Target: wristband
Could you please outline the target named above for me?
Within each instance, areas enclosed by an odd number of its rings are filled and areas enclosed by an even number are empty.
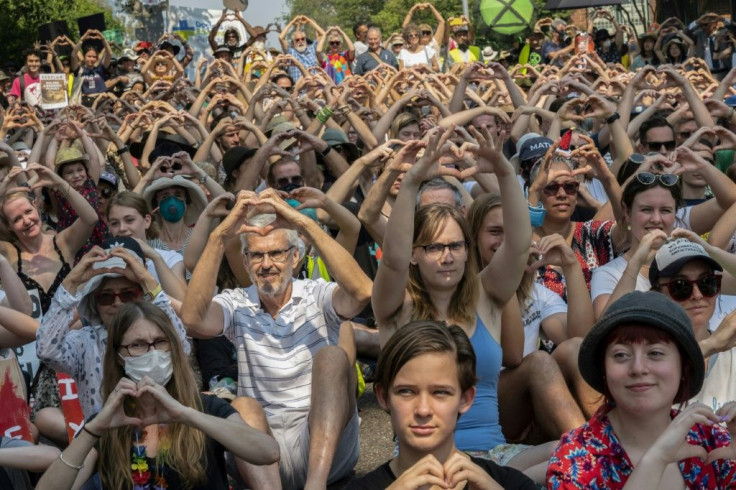
[[[607,124],[611,124],[617,120],[620,119],[620,115],[618,112],[614,112],[612,115],[605,119]]]
[[[546,211],[541,203],[538,203],[536,207],[527,202],[530,219],[532,227],[541,227],[546,216]]]
[[[101,437],[101,436],[94,433],[88,429],[86,425],[83,425],[82,430],[86,432],[92,436],[98,439]]]
[[[119,156],[125,153],[129,152],[130,149],[128,145],[125,145],[118,149],[119,150],[115,153]]]
[[[162,292],[162,287],[160,283],[158,283],[153,289],[145,294],[146,300],[147,298],[150,302],[154,300],[156,296]]]

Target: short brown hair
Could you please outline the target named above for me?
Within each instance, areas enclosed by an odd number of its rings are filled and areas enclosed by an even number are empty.
[[[397,330],[382,349],[378,359],[375,384],[379,385],[388,395],[390,387],[401,368],[411,360],[421,355],[429,353],[454,353],[458,372],[458,379],[460,387],[463,392],[474,386],[477,380],[476,373],[476,357],[471,343],[465,332],[459,327],[455,325],[448,326],[443,322],[428,320],[417,320],[409,323]]]

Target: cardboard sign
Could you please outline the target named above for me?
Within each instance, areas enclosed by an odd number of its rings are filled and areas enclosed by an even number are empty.
[[[54,73],[52,74],[40,74],[41,96],[41,106],[44,110],[57,109],[68,106],[67,76],[63,73]]]
[[[26,385],[16,357],[11,349],[0,349],[0,414],[0,433],[5,437],[25,440],[33,443],[30,426],[30,410],[27,403]]]
[[[60,372],[56,372],[56,376],[58,384],[62,410],[65,417],[67,432],[70,443],[73,440],[74,436],[83,424],[84,418],[78,395],[78,391],[74,380],[68,375]]]

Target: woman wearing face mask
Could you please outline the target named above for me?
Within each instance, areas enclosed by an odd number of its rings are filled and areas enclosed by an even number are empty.
[[[192,227],[207,204],[205,195],[198,185],[180,175],[176,175],[172,178],[164,177],[157,179],[143,192],[143,196],[151,210],[158,211],[159,218],[158,223],[161,229],[160,237],[149,241],[149,245],[157,249],[170,250],[183,254],[191,235]]]
[[[37,333],[37,354],[40,359],[56,370],[69,374],[76,382],[84,415],[88,417],[100,409],[104,400],[99,389],[103,382],[101,359],[107,344],[107,330],[120,307],[125,303],[145,298],[164,311],[175,327],[184,352],[190,352],[184,328],[170,304],[169,298],[158,282],[145,268],[142,249],[135,240],[129,237],[119,237],[106,241],[105,248],[95,247],[74,267],[57,291]],[[70,329],[77,311],[85,326],[80,329]]]
[[[174,251],[155,248],[148,245],[147,240],[157,239],[159,235],[159,229],[157,224],[153,219],[145,199],[132,192],[124,191],[112,198],[109,204],[106,218],[112,234],[116,237],[132,237],[138,242],[142,249],[148,271],[161,283],[164,290],[171,297],[178,300],[182,300],[186,291],[186,270],[182,255]]]
[[[101,487],[112,489],[130,488],[209,489],[224,490],[228,488],[224,456],[226,450],[251,464],[262,465],[274,463],[279,459],[278,445],[273,438],[248,426],[231,406],[213,396],[200,394],[175,328],[167,315],[150,303],[133,302],[123,306],[109,327],[110,341],[104,353],[105,380],[99,385],[106,401],[94,418],[90,419],[61,456],[47,471],[36,488],[43,489],[71,488],[75,484],[82,484],[98,471]]]

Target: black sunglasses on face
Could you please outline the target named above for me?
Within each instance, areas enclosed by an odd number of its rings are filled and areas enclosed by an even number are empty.
[[[716,296],[720,291],[722,276],[715,274],[709,274],[695,280],[691,280],[680,278],[658,285],[661,287],[666,287],[672,299],[676,301],[681,302],[691,298],[695,284],[703,296],[708,298]]]
[[[543,190],[544,194],[551,197],[556,195],[561,187],[564,191],[567,195],[573,196],[577,194],[580,184],[579,182],[567,182],[563,183],[553,182],[544,187]]]
[[[432,35],[432,31],[422,31],[422,35],[425,36],[430,36]]]
[[[290,184],[301,185],[303,184],[303,177],[299,175],[289,177],[283,177],[276,180],[276,185],[277,183],[278,188],[283,188]]]
[[[663,145],[667,151],[674,151],[676,147],[676,140],[668,140],[670,141],[654,142],[647,142],[647,146],[650,152],[658,152]]]

